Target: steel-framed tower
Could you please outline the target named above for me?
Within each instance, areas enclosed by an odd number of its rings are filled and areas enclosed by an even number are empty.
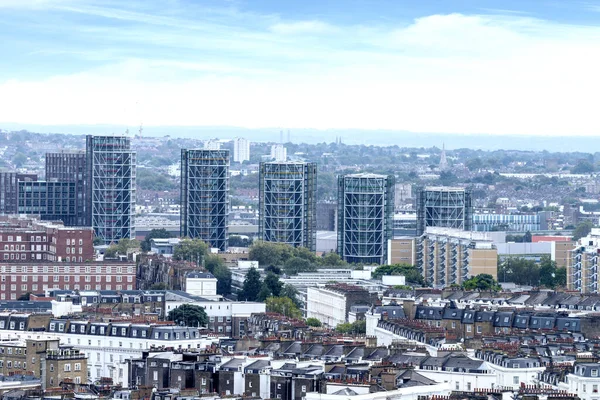
[[[352,263],[383,264],[387,263],[387,241],[392,238],[393,221],[395,177],[391,176],[364,173],[347,175],[338,177],[338,252],[345,261]]]
[[[284,243],[297,247],[305,247],[312,251],[316,251],[316,197],[317,167],[316,163],[296,162],[264,162],[260,164],[259,185],[259,237],[263,241]]]
[[[468,189],[453,187],[427,187],[418,189],[417,198],[417,236],[423,235],[427,227],[440,227],[453,228],[468,231],[472,230],[473,215],[472,198],[470,190]]]
[[[96,237],[101,239],[105,244],[115,243],[124,238],[135,238],[134,220],[136,199],[136,153],[130,149],[130,138],[122,136],[97,136],[87,135],[86,140],[86,164],[88,182],[87,189],[87,196],[88,208],[91,218],[91,225],[94,230]]]
[[[209,246],[223,251],[227,250],[229,206],[229,177],[230,157],[229,150],[217,150],[199,149],[195,150],[181,149],[181,236],[200,239],[206,242]]]

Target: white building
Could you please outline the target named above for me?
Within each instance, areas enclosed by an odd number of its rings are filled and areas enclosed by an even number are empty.
[[[349,399],[356,400],[416,400],[422,397],[441,396],[450,396],[451,390],[449,383],[439,383],[434,385],[412,386],[389,391],[384,391],[372,393],[356,394],[349,396],[348,393],[354,392],[352,384],[345,387],[351,392],[341,389],[335,394],[324,394],[316,392],[312,392],[306,393],[305,400],[345,400]]]
[[[574,373],[568,374],[565,382],[559,382],[558,389],[566,390],[570,393],[576,393],[581,400],[596,400],[600,399],[600,395],[599,391],[600,385],[600,363],[580,363],[575,365]]]
[[[276,144],[271,146],[271,158],[275,160],[273,161],[279,162],[283,162],[287,161],[287,149],[282,145],[284,144]]]
[[[127,387],[128,383],[128,369],[126,363],[127,359],[141,358],[143,352],[152,349],[166,346],[178,349],[204,349],[219,341],[218,337],[201,336],[198,328],[125,323],[110,323],[92,322],[81,320],[53,319],[50,323],[47,332],[41,332],[0,329],[0,340],[51,339],[59,339],[61,345],[72,345],[79,349],[86,354],[88,361],[88,376],[92,382],[105,377],[111,377],[114,383]]]
[[[241,163],[245,161],[249,161],[250,157],[250,143],[247,139],[243,138],[234,138],[234,150],[233,161]]]
[[[185,289],[186,293],[196,296],[205,297],[213,297],[217,296],[217,280],[211,273],[207,272],[198,272],[194,271],[187,274],[185,281]]]
[[[325,288],[313,287],[308,287],[307,292],[307,318],[315,318],[319,320],[324,324],[333,327],[346,322],[346,296],[342,293]]]

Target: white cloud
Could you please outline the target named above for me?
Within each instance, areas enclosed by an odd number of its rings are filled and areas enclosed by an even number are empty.
[[[470,16],[453,14],[424,17],[405,27],[332,27],[340,33],[331,39],[329,25],[315,21],[270,26],[271,34],[259,30],[244,31],[241,40],[226,34],[221,39],[222,53],[215,55],[200,42],[219,35],[211,31],[209,37],[191,35],[182,46],[191,49],[176,59],[153,56],[146,59],[132,59],[71,75],[35,80],[13,80],[0,83],[0,121],[40,124],[113,124],[154,126],[163,125],[217,125],[258,127],[395,129],[423,132],[560,135],[571,134],[596,135],[596,97],[600,90],[597,72],[600,68],[600,28],[564,25],[515,16]],[[186,34],[178,31],[164,43],[172,43]],[[323,39],[317,43],[302,36],[309,32]],[[126,33],[143,40],[141,31]],[[148,40],[158,39],[163,34],[159,31]],[[254,42],[246,42],[251,37],[259,38]]]

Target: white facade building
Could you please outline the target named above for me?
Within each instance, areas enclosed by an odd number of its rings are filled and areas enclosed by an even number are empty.
[[[241,163],[245,161],[249,161],[250,157],[250,143],[247,139],[243,138],[234,138],[234,152],[233,161]]]
[[[581,363],[575,365],[574,373],[568,374],[566,378],[566,382],[559,383],[558,389],[566,390],[570,393],[576,393],[581,400],[600,400],[600,395],[599,391],[600,387],[600,363]]]
[[[283,162],[287,161],[287,149],[282,145],[284,144],[276,144],[271,146],[271,157],[274,161],[279,162]]]
[[[308,287],[307,292],[307,318],[315,318],[331,327],[335,327],[339,324],[346,322],[346,296],[342,293],[324,288],[312,287]]]
[[[124,323],[120,324],[98,323],[90,323],[83,321],[69,324],[69,320],[52,320],[48,332],[19,331],[15,330],[0,330],[0,340],[53,339],[59,339],[61,345],[73,345],[87,355],[88,363],[88,379],[93,382],[105,377],[111,377],[114,383],[127,387],[129,381],[127,364],[125,360],[141,358],[144,351],[165,346],[173,347],[177,349],[204,349],[219,341],[219,337],[212,337],[200,336],[198,329],[172,326],[159,326]],[[132,337],[134,330],[138,336]],[[121,337],[124,328],[126,335]],[[102,327],[104,334],[100,333]],[[92,327],[95,333],[91,333]]]
[[[205,272],[191,272],[186,275],[185,285],[185,289],[186,293],[196,296],[205,297],[213,297],[217,296],[217,280],[211,273]]]

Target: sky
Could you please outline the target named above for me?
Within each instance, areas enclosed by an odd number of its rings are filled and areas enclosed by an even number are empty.
[[[205,0],[0,0],[0,124],[46,125],[177,126],[306,129],[332,130],[339,129],[380,130],[456,134],[583,136],[598,134],[598,98],[600,91],[600,0]]]

